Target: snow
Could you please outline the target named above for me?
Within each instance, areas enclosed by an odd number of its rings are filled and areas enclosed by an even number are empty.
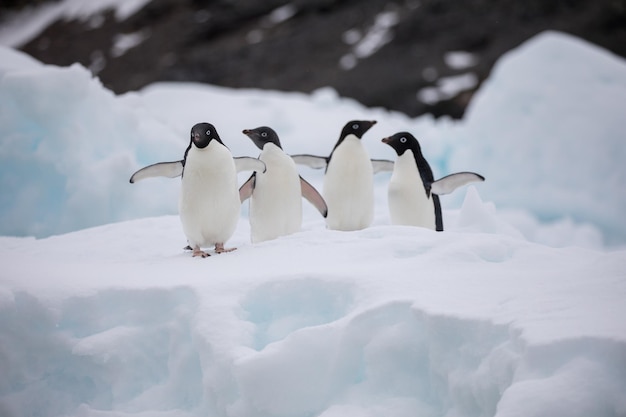
[[[267,17],[268,24],[275,25],[285,22],[294,16],[298,11],[296,6],[292,4],[287,4],[277,8],[272,11]]]
[[[256,28],[249,31],[246,36],[246,41],[250,44],[260,43],[264,37],[264,30],[280,24],[286,22],[298,13],[298,7],[294,4],[286,4],[275,9],[261,19],[261,28]]]
[[[473,54],[469,52],[463,51],[448,51],[444,56],[444,61],[448,67],[457,70],[462,70],[476,65],[479,59]]]
[[[460,93],[475,88],[478,84],[478,79],[476,74],[470,72],[446,77],[442,77],[438,79],[435,87],[425,87],[418,91],[417,98],[424,103],[432,105],[440,101],[449,99],[454,97]]]
[[[626,158],[624,113],[622,109],[626,108],[626,83],[624,60],[572,37],[554,32],[533,38],[498,61],[490,76],[469,105],[465,126],[459,130],[457,146],[445,170],[457,170],[480,159],[480,173],[489,179],[480,190],[501,207],[523,207],[544,221],[569,217],[575,221],[592,223],[601,229],[609,243],[625,242],[626,224],[622,218],[626,208],[626,193],[622,192],[626,179],[626,165],[616,162]]]
[[[363,106],[326,88],[309,94],[227,89],[195,84],[156,84],[136,93],[115,96],[79,64],[65,68],[45,66],[11,49],[0,49],[0,235],[0,415],[96,417],[301,416],[626,416],[626,230],[620,214],[626,210],[624,184],[623,110],[626,98],[626,63],[603,50],[561,33],[543,33],[502,58],[461,122],[418,118]],[[191,125],[199,121],[212,121],[235,156],[259,154],[242,129],[272,125],[288,153],[329,154],[345,121],[357,118],[379,121],[362,139],[372,158],[395,158],[380,138],[405,129],[415,134],[437,177],[467,169],[485,175],[486,181],[442,197],[445,232],[389,225],[386,196],[389,173],[375,176],[376,214],[373,227],[354,232],[330,231],[315,209],[305,202],[303,232],[253,245],[245,206],[230,245],[238,247],[236,252],[199,259],[182,250],[186,242],[175,208],[180,181],[163,178],[128,184],[129,175],[144,164],[181,158]],[[320,189],[323,172],[301,168],[301,175]]]
[[[373,25],[369,27],[364,35],[360,38],[360,32],[356,29],[352,29],[344,33],[342,37],[345,42],[353,45],[351,52],[341,57],[339,64],[340,68],[344,70],[349,70],[355,67],[358,63],[358,59],[366,59],[374,54],[393,39],[392,28],[398,24],[400,18],[397,12],[393,10],[387,10],[379,13],[375,18]]]
[[[119,57],[125,54],[129,50],[136,47],[145,41],[150,35],[149,31],[138,31],[136,32],[116,35],[113,40],[113,44],[111,54],[114,57]]]

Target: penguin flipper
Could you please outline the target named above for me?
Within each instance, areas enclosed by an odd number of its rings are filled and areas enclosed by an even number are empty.
[[[265,163],[260,160],[256,158],[248,157],[234,157],[235,165],[237,172],[246,171],[251,171],[260,172],[264,173],[266,171],[266,167]]]
[[[183,160],[179,160],[181,161],[165,162],[156,163],[145,167],[135,172],[130,179],[131,184],[146,178],[157,177],[163,177],[174,178],[182,175],[184,166]]]
[[[375,174],[381,172],[386,172],[393,171],[394,167],[394,162],[390,160],[386,160],[372,159],[371,162],[372,162],[373,172]]]
[[[328,164],[329,158],[312,155],[304,154],[300,154],[296,155],[291,155],[291,157],[295,163],[301,165],[305,165],[311,168],[316,169],[326,168],[327,164]]]
[[[256,177],[256,172],[254,172],[250,177],[239,189],[240,202],[243,203],[246,199],[250,198],[252,194],[255,187]]]
[[[431,191],[433,194],[442,195],[449,194],[460,187],[473,182],[481,182],[485,180],[483,176],[479,174],[471,172],[461,172],[457,173],[451,174],[431,183]]]
[[[309,183],[300,176],[301,192],[303,197],[316,207],[317,209],[322,215],[325,219],[327,217],[328,209],[326,202],[316,189]]]

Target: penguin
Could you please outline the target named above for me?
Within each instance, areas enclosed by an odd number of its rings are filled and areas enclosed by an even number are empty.
[[[462,172],[451,174],[435,181],[431,168],[422,153],[418,140],[411,134],[407,132],[400,132],[386,138],[382,138],[382,142],[392,147],[397,152],[397,159],[393,167],[393,172],[388,187],[388,202],[391,225],[407,225],[428,228],[438,231],[443,231],[443,221],[439,195],[449,194],[459,187],[474,182],[485,181],[484,176],[471,172]]]
[[[364,229],[372,223],[374,215],[374,201],[373,174],[387,161],[371,160],[361,141],[362,137],[377,121],[352,120],[343,127],[339,138],[329,156],[325,157],[309,155],[293,155],[294,162],[318,169],[326,167],[323,185],[323,196],[328,206],[328,214],[326,218],[327,228],[334,230],[350,231]]]
[[[283,150],[277,133],[269,127],[264,126],[253,129],[242,130],[261,151],[259,158],[265,165],[267,170],[263,173],[254,172],[239,190],[241,203],[250,197],[249,215],[251,230],[251,243],[258,243],[300,231],[302,222],[302,196],[310,202],[319,210],[323,217],[326,217],[328,209],[324,200],[317,190],[298,174],[294,161]]]
[[[237,184],[237,167],[232,155],[219,136],[214,126],[209,123],[198,123],[192,127],[189,144],[184,154],[183,160],[157,163],[141,169],[131,176],[130,182],[134,183],[145,178],[162,176],[173,177],[181,176],[181,190],[179,198],[179,214],[182,226],[192,252],[192,256],[207,257],[211,255],[200,248],[214,245],[216,253],[229,252],[237,248],[225,248],[224,244],[233,234],[239,217],[240,201]],[[253,158],[241,158],[240,169],[265,170],[264,163]]]

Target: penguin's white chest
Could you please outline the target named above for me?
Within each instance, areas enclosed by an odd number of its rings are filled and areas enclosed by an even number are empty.
[[[266,169],[265,173],[257,172],[255,186],[250,201],[250,208],[249,212],[251,229],[251,241],[257,243],[300,231],[302,220],[302,204],[300,179],[294,161],[277,146],[268,142],[258,158],[266,164]]]
[[[327,226],[331,229],[338,230],[359,230],[367,227],[372,223],[374,212],[373,171],[370,158],[360,139],[353,135],[348,135],[334,151],[324,178],[323,192],[324,198],[328,206]]]
[[[191,246],[203,247],[223,243],[231,237],[234,232],[239,216],[240,202],[238,192],[236,170],[233,158],[229,150],[217,141],[211,141],[207,148],[201,149],[192,146],[187,155],[182,181],[179,203],[179,212],[184,232]]]
[[[435,211],[433,202],[431,197],[427,195],[412,151],[408,150],[398,158],[394,165],[394,169],[389,183],[388,192],[388,203],[391,223],[395,225],[408,225],[429,228],[434,230],[436,226],[435,221]]]

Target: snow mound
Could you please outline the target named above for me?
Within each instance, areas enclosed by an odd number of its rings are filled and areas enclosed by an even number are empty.
[[[459,147],[451,155],[449,170],[459,170],[471,163],[480,167],[480,171],[488,180],[480,190],[500,207],[524,208],[544,221],[567,217],[579,222],[590,222],[601,228],[609,242],[625,242],[626,222],[622,221],[626,206],[626,193],[622,192],[626,179],[626,165],[612,162],[626,159],[626,148],[623,143],[626,126],[623,110],[626,106],[626,61],[579,39],[561,33],[547,32],[533,38],[501,58],[487,81],[483,84],[468,108],[465,125],[460,131]]]

